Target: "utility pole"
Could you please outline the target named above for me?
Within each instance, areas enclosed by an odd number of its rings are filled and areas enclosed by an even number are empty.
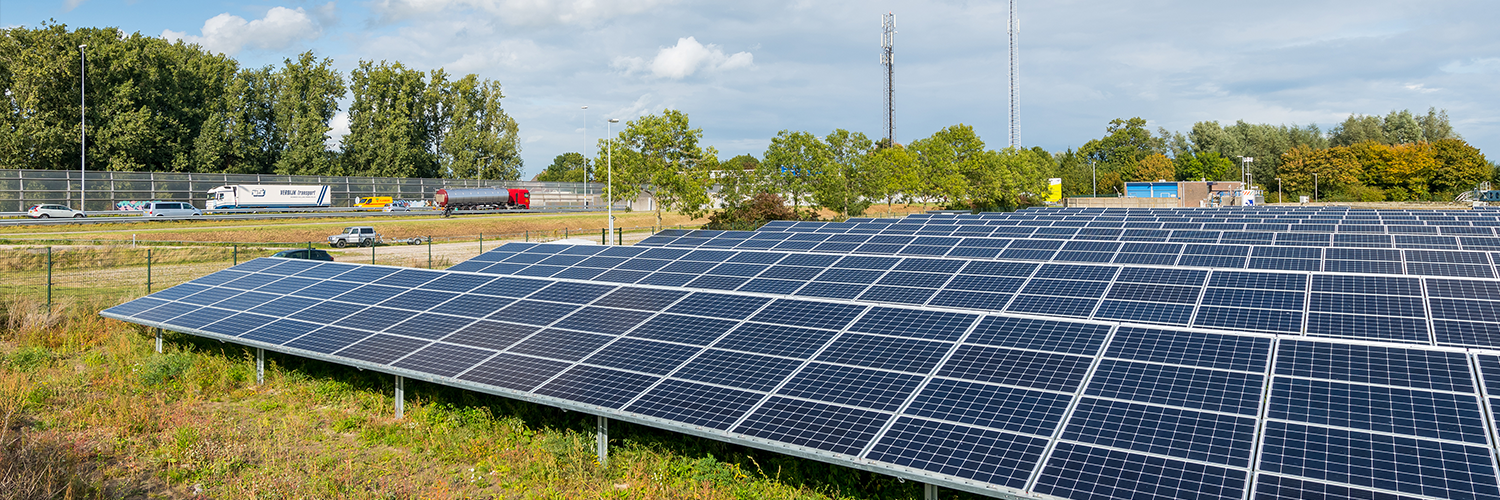
[[[893,83],[893,53],[895,29],[893,11],[883,16],[882,26],[883,30],[881,41],[882,51],[880,61],[886,67],[885,101],[885,112],[886,138],[889,146],[894,146],[896,142],[894,132]]]
[[[1020,148],[1018,119],[1019,101],[1018,64],[1018,45],[1019,21],[1016,6],[1016,0],[1010,0],[1010,15],[1008,28],[1009,40],[1009,50],[1010,106],[1009,114],[1010,122],[1009,130],[1010,134],[1009,140],[1011,148]]]

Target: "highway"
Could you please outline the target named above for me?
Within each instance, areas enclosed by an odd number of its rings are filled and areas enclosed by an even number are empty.
[[[376,210],[350,211],[346,209],[324,209],[316,211],[260,211],[240,210],[206,214],[200,217],[169,217],[165,216],[149,217],[137,215],[119,215],[119,211],[88,212],[86,218],[58,218],[36,219],[26,218],[24,213],[16,212],[0,213],[0,223],[0,227],[34,225],[145,223],[188,220],[197,221],[218,221],[305,218],[309,219],[365,217],[428,217],[439,216],[443,213],[438,210],[422,210],[387,212]],[[454,211],[453,216],[480,214],[536,214],[585,213],[597,211],[593,209],[563,209],[539,210],[504,210]]]

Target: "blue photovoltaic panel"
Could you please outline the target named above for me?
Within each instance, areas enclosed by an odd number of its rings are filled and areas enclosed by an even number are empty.
[[[683,314],[715,317],[729,319],[743,319],[758,310],[772,299],[758,297],[708,293],[695,293],[682,299],[671,307],[668,312]]]
[[[1056,446],[1034,490],[1038,493],[1077,500],[1111,498],[1153,500],[1202,499],[1235,500],[1243,497],[1248,474],[1244,471],[1127,452],[1061,442]]]
[[[1277,377],[1273,384],[1268,413],[1270,418],[1303,422],[1325,426],[1349,428],[1487,445],[1486,430],[1483,424],[1483,411],[1475,397],[1448,393],[1351,384],[1327,381]]]
[[[1500,498],[1490,448],[1288,423],[1272,420],[1267,422],[1260,465],[1262,471],[1404,493],[1447,498]]]
[[[677,380],[666,380],[629,405],[625,410],[652,416],[720,430],[725,430],[763,398],[763,394],[722,387],[712,386]]]
[[[578,365],[534,391],[538,394],[610,408],[618,408],[657,381],[657,377],[590,366]]]
[[[851,331],[889,335],[894,335],[936,340],[956,341],[978,317],[978,315],[881,307],[874,307],[849,328]]]
[[[1106,356],[1113,358],[1256,372],[1264,372],[1270,355],[1271,340],[1266,338],[1128,327],[1122,327],[1117,331]]]
[[[674,373],[673,377],[758,391],[769,391],[799,367],[803,361],[746,353],[713,349],[709,349]]]
[[[835,335],[836,332],[779,325],[770,325],[755,323],[745,323],[713,345],[714,347],[787,357],[804,358],[809,357]]]
[[[1121,321],[1173,325],[1187,325],[1195,308],[1190,305],[1164,303],[1106,300],[1101,302],[1093,317],[1097,319],[1117,320]]]
[[[965,342],[972,344],[1039,350],[1070,354],[1091,355],[1097,353],[1110,329],[1109,325],[990,316],[985,317]]]
[[[1091,298],[1077,298],[1050,296],[1028,295],[1018,295],[1006,308],[1007,312],[1059,316],[1069,316],[1081,318],[1089,318],[1099,301]]]
[[[822,403],[772,396],[734,430],[747,435],[848,455],[854,455],[860,452],[891,416],[887,413],[830,405]]]
[[[445,342],[496,350],[502,350],[507,348],[537,331],[539,327],[480,320],[441,339]]]
[[[1072,391],[1078,386],[1089,367],[1091,359],[1086,357],[1027,351],[1013,349],[966,345],[960,347],[936,374],[939,376],[1055,391]]]
[[[843,329],[846,325],[863,311],[866,307],[857,305],[782,299],[778,300],[767,306],[753,318],[754,321],[837,330]]]
[[[1278,349],[1276,374],[1360,383],[1468,393],[1474,392],[1467,360],[1464,355],[1457,353],[1390,347],[1323,343],[1307,341],[1283,340]]]
[[[1420,497],[1407,496],[1354,488],[1346,486],[1278,476],[1271,474],[1262,473],[1257,476],[1255,499],[1260,500],[1275,500],[1279,499],[1298,500],[1306,498],[1392,500],[1416,500]]]
[[[903,416],[897,420],[870,452],[869,459],[1015,488],[1023,488],[1045,449],[1046,439]]]
[[[937,363],[952,347],[951,343],[938,342],[897,337],[890,337],[847,333],[824,349],[817,359],[821,361],[914,373],[925,373],[931,370]]]
[[[504,353],[500,354],[457,377],[462,380],[520,391],[530,391],[568,367],[569,363]]]
[[[1070,441],[1215,463],[1243,468],[1249,466],[1256,427],[1256,418],[1146,405],[1129,402],[1084,398],[1076,410],[1060,438]]]
[[[689,346],[626,338],[614,342],[586,359],[584,363],[660,375],[667,374],[700,351],[701,347]]]
[[[921,376],[820,363],[812,363],[788,380],[778,393],[782,395],[811,399],[884,411],[895,411],[921,382]]]
[[[936,378],[931,381],[913,401],[904,413],[932,419],[980,426],[1043,437],[1050,436],[1057,427],[1072,397],[1062,394],[958,380]]]
[[[1264,375],[1226,371],[1104,359],[1092,378],[1086,394],[1093,396],[1136,401],[1178,407],[1250,415],[1257,414]]]

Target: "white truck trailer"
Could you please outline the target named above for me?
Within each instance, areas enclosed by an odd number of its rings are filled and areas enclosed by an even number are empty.
[[[298,208],[327,207],[332,205],[332,196],[330,187],[325,185],[225,185],[209,190],[205,208],[210,210],[217,209],[270,208]]]

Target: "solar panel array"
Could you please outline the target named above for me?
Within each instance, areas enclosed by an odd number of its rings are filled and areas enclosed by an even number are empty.
[[[1184,251],[1171,262],[1090,264],[989,256],[838,252],[830,249],[716,249],[684,238],[719,240],[726,232],[661,234],[654,248],[508,244],[444,271],[263,258],[104,311],[123,320],[533,401],[991,495],[1033,498],[1498,498],[1495,411],[1500,405],[1500,353],[1492,349],[1500,339],[1500,279],[1423,274],[1259,270],[1183,264]],[[752,241],[755,234],[804,234],[770,229],[726,240]]]

